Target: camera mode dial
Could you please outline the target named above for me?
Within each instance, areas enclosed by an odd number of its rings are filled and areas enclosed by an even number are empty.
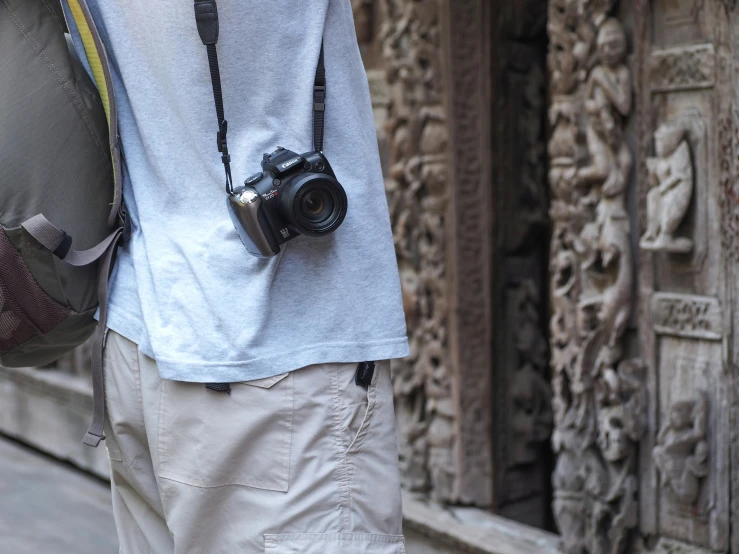
[[[263,175],[263,173],[262,172],[258,172],[249,176],[244,182],[245,186],[249,186],[258,181],[262,179]]]

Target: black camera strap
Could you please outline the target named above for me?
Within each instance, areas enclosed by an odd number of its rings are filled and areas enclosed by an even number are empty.
[[[211,78],[218,121],[217,144],[225,170],[226,178],[226,189],[228,193],[233,192],[233,188],[227,140],[227,120],[225,119],[219,67],[216,48],[219,32],[219,26],[216,0],[194,0],[194,7],[198,33],[207,50]],[[324,49],[322,43],[314,81],[313,94],[313,149],[319,152],[323,151],[324,135],[324,124],[326,89],[326,82],[324,62]]]

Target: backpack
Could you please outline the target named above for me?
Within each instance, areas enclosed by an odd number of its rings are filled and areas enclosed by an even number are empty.
[[[0,0],[0,195],[0,364],[11,367],[44,365],[52,362],[93,336],[93,366],[94,420],[83,443],[96,447],[103,438],[104,399],[102,365],[107,296],[107,282],[116,249],[123,232],[120,153],[111,80],[104,49],[84,0],[67,0],[81,36],[95,83],[91,80],[71,46],[58,0]],[[93,317],[99,306],[99,326]]]

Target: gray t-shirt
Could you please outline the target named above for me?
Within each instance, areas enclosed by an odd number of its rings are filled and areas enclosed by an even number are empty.
[[[162,378],[201,382],[235,382],[267,377],[315,363],[363,361],[402,357],[409,354],[397,266],[377,146],[368,85],[356,39],[350,0],[218,0],[220,27],[218,49],[229,144],[235,185],[260,168],[261,156],[279,145],[300,153],[312,150],[312,90],[317,61],[323,37],[327,82],[325,153],[348,196],[348,215],[338,231],[325,238],[298,237],[284,245],[281,255],[265,260],[247,254],[227,214],[223,167],[216,146],[217,122],[206,50],[197,33],[192,0],[87,0],[110,59],[125,161],[124,198],[132,224],[131,238],[121,249],[111,282],[109,327],[140,345],[142,351],[156,360]],[[77,52],[84,61],[84,51],[69,11],[67,17]]]

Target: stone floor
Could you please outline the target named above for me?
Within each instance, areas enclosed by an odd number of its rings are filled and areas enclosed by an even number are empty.
[[[118,550],[108,485],[101,480],[91,477],[68,465],[13,442],[0,437],[0,554],[115,554]]]

